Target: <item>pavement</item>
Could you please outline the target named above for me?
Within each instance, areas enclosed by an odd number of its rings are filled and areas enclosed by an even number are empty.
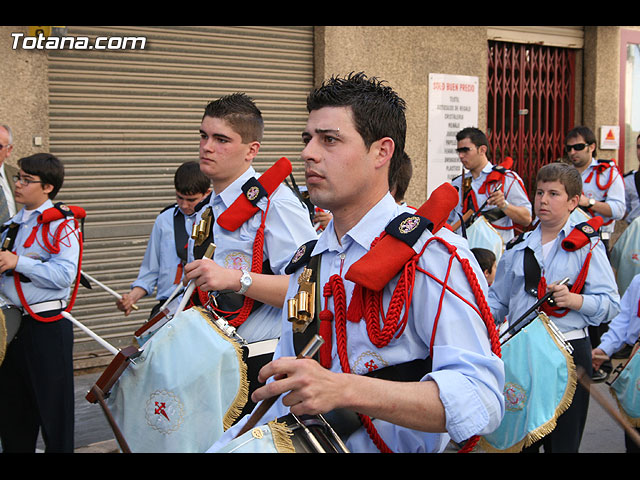
[[[75,376],[76,410],[75,439],[76,453],[120,453],[119,448],[104,413],[99,405],[89,403],[85,398],[86,394],[102,372],[81,374]],[[623,429],[610,413],[612,408],[617,412],[617,408],[605,382],[592,385],[606,402],[604,407],[592,396],[590,404],[587,422],[581,446],[580,453],[625,453]],[[45,446],[40,439],[37,452],[42,452]],[[445,453],[452,453],[457,450],[451,446]]]

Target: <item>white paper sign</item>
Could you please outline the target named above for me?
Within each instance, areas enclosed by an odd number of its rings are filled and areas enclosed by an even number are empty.
[[[457,143],[455,135],[465,127],[478,127],[478,77],[457,75],[437,74],[429,74],[428,110],[428,148],[427,171],[427,194],[430,195],[432,191],[443,183],[448,182],[461,173],[462,166],[456,151]]]
[[[613,150],[617,150],[619,147],[619,126],[601,126],[601,132],[600,149]]]

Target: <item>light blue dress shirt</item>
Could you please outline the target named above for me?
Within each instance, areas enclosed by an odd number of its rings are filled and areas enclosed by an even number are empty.
[[[616,352],[625,344],[632,345],[637,341],[640,334],[640,308],[639,304],[640,296],[640,273],[633,278],[621,300],[621,308],[620,312],[610,323],[607,331],[602,335],[599,347],[609,356],[613,355]]]
[[[60,244],[60,252],[53,254],[43,247],[42,232],[42,226],[38,231],[36,240],[28,247],[23,246],[37,224],[37,216],[47,209],[53,207],[52,200],[48,200],[30,214],[23,208],[10,220],[6,224],[13,222],[20,224],[13,251],[19,256],[15,271],[28,277],[31,281],[21,283],[22,290],[28,304],[32,305],[47,301],[68,299],[71,289],[77,277],[80,247],[78,235],[71,222],[65,227],[61,236],[63,240]],[[15,288],[13,276],[2,274],[0,278],[0,293],[12,304],[18,306],[22,305]],[[49,228],[49,241],[53,244],[53,236],[64,219],[52,221]],[[2,240],[6,239],[7,231],[2,234]]]
[[[583,189],[584,195],[595,200],[607,203],[610,207],[612,211],[612,217],[599,216],[603,217],[605,223],[611,220],[617,220],[622,219],[626,212],[625,193],[625,187],[623,179],[617,168],[609,169],[599,177],[600,184],[605,184],[609,181],[610,175],[613,175],[614,179],[610,187],[606,190],[601,190],[596,183],[596,175],[594,174],[588,182],[586,181],[593,170],[598,164],[597,159],[592,159],[590,166],[582,173]],[[609,234],[614,231],[615,226],[615,222],[612,222],[608,225],[602,225],[601,232]]]
[[[265,228],[263,251],[263,261],[268,260],[273,274],[284,274],[284,270],[295,252],[300,246],[318,237],[311,223],[308,210],[286,185],[280,185],[272,194],[269,201],[263,197],[258,203],[258,207],[263,213],[268,206]],[[216,221],[213,225],[213,241],[216,246],[213,259],[218,265],[228,268],[251,270],[252,255],[255,238],[262,219],[262,213],[258,212],[235,231],[231,232],[219,226]],[[281,309],[264,304],[253,312],[249,317],[238,329],[238,334],[250,343],[280,337],[280,321]],[[241,187],[252,177],[260,178],[251,166],[247,171],[220,193],[213,192],[209,203],[216,219],[243,193]],[[193,239],[189,239],[189,261],[193,261]],[[206,210],[207,206],[203,206],[199,212],[195,222],[199,222],[201,214]]]
[[[174,291],[177,285],[175,281],[178,267],[182,262],[176,251],[176,246],[174,230],[174,217],[181,213],[177,205],[160,213],[155,221],[137,278],[131,287],[141,287],[150,295],[157,287],[156,299],[161,300],[167,299]],[[189,216],[184,216],[184,226],[188,239],[191,234],[192,227],[196,214]],[[181,278],[177,281],[182,282]]]
[[[357,323],[347,322],[348,352],[351,372],[364,375],[372,366],[379,368],[425,357],[431,353],[433,361],[432,372],[423,377],[422,381],[431,380],[437,382],[446,413],[446,425],[448,433],[428,433],[412,430],[379,420],[374,420],[377,431],[394,452],[439,452],[445,448],[451,436],[455,441],[463,441],[474,435],[492,431],[498,427],[504,412],[503,396],[504,366],[501,360],[492,353],[485,325],[477,313],[458,297],[452,294],[446,294],[436,333],[433,352],[428,352],[442,286],[423,273],[417,272],[412,302],[409,311],[408,324],[401,336],[392,340],[386,347],[378,348],[369,340],[364,319]],[[371,243],[398,214],[414,209],[397,205],[391,195],[387,194],[338,243],[332,220],[321,235],[312,254],[322,254],[317,292],[321,293],[330,276],[334,274],[345,274],[351,265],[369,251]],[[418,265],[442,280],[446,277],[450,255],[438,241],[430,243]],[[469,259],[482,287],[486,292],[486,281],[475,259],[466,246],[465,240],[443,228],[440,235],[448,242],[456,246],[460,255]],[[467,278],[458,262],[454,261],[447,283],[464,297],[473,303],[474,297]],[[282,316],[282,335],[274,356],[295,356],[291,323],[287,320],[286,309]],[[346,443],[351,452],[379,452],[363,427],[350,436]],[[279,399],[263,418],[264,423],[287,414],[288,410]],[[224,435],[209,451],[215,451],[235,436],[234,432],[246,422],[246,417]],[[287,298],[292,298],[297,292],[299,271],[291,276]],[[384,290],[383,304],[387,306],[397,281],[397,275]],[[342,372],[334,341],[332,348],[332,371]],[[432,234],[426,229],[414,247],[417,253]],[[351,299],[354,283],[345,280],[346,298]],[[333,298],[329,306],[333,312]]]
[[[638,191],[635,182],[635,178],[636,170],[633,170],[623,177],[625,186],[625,200],[626,206],[625,219],[629,224],[640,215],[640,201]]]
[[[509,171],[510,173],[505,176],[505,183],[504,190],[505,198],[510,204],[520,207],[526,207],[530,212],[532,207],[527,194],[521,184],[522,180],[515,171]],[[472,179],[471,186],[476,198],[478,209],[482,206],[489,197],[491,192],[479,193],[479,190],[485,181],[487,177],[492,171],[493,165],[488,163],[477,178]],[[459,220],[462,213],[462,204],[461,189],[462,176],[458,176],[451,181],[452,185],[458,189],[459,195],[459,202],[449,217],[448,222],[451,226]],[[513,229],[504,230],[502,229],[496,229],[505,244],[514,237]],[[509,217],[504,216],[492,224],[502,227],[513,227],[513,222]],[[487,204],[483,210],[491,210],[496,206]],[[466,176],[471,176],[471,173],[465,173]]]
[[[543,257],[540,226],[525,235],[524,239],[505,252],[498,263],[494,282],[489,289],[488,301],[496,323],[502,323],[506,318],[511,324],[516,321],[532,306],[536,303],[537,299],[525,291],[524,266],[523,262],[525,247],[531,247],[548,285],[569,276],[569,285],[574,284],[589,251],[588,245],[575,252],[566,251],[560,245],[574,227],[568,219],[550,250],[546,261]],[[550,317],[562,333],[565,333],[610,321],[620,310],[620,301],[614,276],[603,245],[597,238],[591,242],[597,242],[593,250],[583,295],[583,306],[578,310],[571,310],[563,317]],[[533,312],[530,317],[534,318],[537,314]]]

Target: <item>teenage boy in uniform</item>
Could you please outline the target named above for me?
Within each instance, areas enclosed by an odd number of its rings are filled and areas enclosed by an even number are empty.
[[[521,235],[508,247],[498,263],[494,282],[489,290],[488,302],[495,319],[500,323],[506,318],[510,322],[515,322],[548,290],[553,292],[554,308],[544,309],[573,348],[573,358],[576,365],[591,373],[591,346],[587,327],[609,321],[620,310],[620,301],[613,274],[603,245],[594,229],[588,230],[594,233],[580,249],[567,250],[562,242],[575,230],[568,217],[578,205],[582,191],[582,184],[578,170],[562,162],[542,166],[537,176],[534,206],[539,223],[534,230]],[[589,406],[589,392],[578,384],[571,406],[558,418],[556,427],[551,433],[524,451],[537,451],[542,444],[546,452],[578,452]],[[569,286],[555,284],[566,277],[570,277]],[[537,297],[525,290],[530,284],[537,290]],[[525,268],[525,264],[539,266],[537,273],[535,268]]]
[[[70,223],[62,226],[58,242],[54,242],[54,234],[65,219],[50,222],[48,235],[41,227],[34,231],[39,215],[53,207],[52,201],[63,184],[64,170],[62,163],[53,155],[43,153],[20,159],[20,172],[15,178],[15,199],[24,206],[5,226],[15,223],[18,227],[12,249],[0,251],[0,293],[12,304],[23,309],[21,325],[15,337],[8,347],[6,357],[0,368],[0,435],[3,452],[35,452],[39,430],[45,443],[45,452],[72,452],[74,444],[74,420],[73,339],[72,323],[59,314],[66,307],[71,288],[77,278],[80,244],[79,231]],[[3,243],[14,230],[10,227],[5,229],[2,236]]]
[[[190,161],[181,165],[174,174],[174,183],[176,203],[164,209],[156,218],[137,278],[132,285],[131,291],[123,295],[116,303],[118,309],[128,316],[134,305],[142,298],[153,293],[157,288],[156,295],[157,304],[152,308],[149,318],[153,317],[166,300],[174,293],[176,286],[182,283],[184,265],[187,260],[187,246],[196,214],[196,207],[210,192],[210,180],[201,172],[198,161]]]

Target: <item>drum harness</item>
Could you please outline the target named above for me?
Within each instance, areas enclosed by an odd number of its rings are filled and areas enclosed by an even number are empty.
[[[83,250],[83,229],[86,212],[81,207],[64,205],[61,201],[43,212],[38,216],[36,224],[24,244],[25,249],[29,247],[35,242],[52,255],[60,252],[61,247],[68,247],[67,239],[73,234],[77,237],[79,245],[79,253],[77,273],[75,283],[70,300],[64,311],[70,312],[75,302],[79,285],[81,281],[81,265]],[[13,276],[16,290],[21,302],[24,313],[41,322],[52,322],[64,318],[61,313],[51,317],[40,317],[27,302],[22,291],[21,282],[31,282],[27,277],[14,271],[5,273]],[[5,227],[8,232],[2,245],[2,250],[12,251],[20,224],[12,223]],[[50,233],[50,222],[64,219],[56,229],[52,236]],[[69,223],[73,223],[71,230],[66,232]],[[41,240],[37,236],[39,229],[41,233]]]
[[[432,352],[435,335],[442,308],[445,293],[450,292],[476,311],[487,327],[492,351],[500,357],[500,347],[494,321],[480,285],[468,259],[460,257],[456,248],[435,234],[445,223],[449,213],[457,201],[457,191],[448,183],[435,190],[427,202],[414,213],[403,213],[390,222],[380,236],[373,241],[369,252],[350,267],[344,278],[356,284],[348,307],[344,283],[341,275],[333,274],[323,288],[324,308],[315,316],[316,309],[296,312],[295,303],[301,303],[299,295],[288,301],[288,311],[294,330],[294,345],[297,349],[308,342],[309,335],[317,333],[325,340],[319,351],[318,360],[326,369],[331,367],[332,327],[331,322],[335,323],[336,345],[341,368],[344,373],[351,373],[347,351],[346,324],[365,320],[370,341],[378,348],[383,348],[402,334],[407,323],[416,272],[421,272],[440,284],[443,288],[428,351]],[[431,370],[431,356],[424,359],[419,359],[380,369],[365,375],[399,381],[417,381]],[[417,265],[420,258],[431,242],[439,242],[448,250],[450,257],[447,274],[443,281]],[[304,252],[298,251],[288,268],[289,274],[307,263],[300,280],[302,297],[308,297],[304,284],[315,283],[319,277],[320,256],[310,256],[314,244],[310,243],[304,246]],[[473,291],[477,306],[464,298],[447,283],[454,259],[460,263]],[[392,452],[378,433],[370,417],[356,413],[361,424],[377,448],[384,453]],[[383,286],[401,270],[400,276],[385,315],[382,303]],[[413,245],[427,228],[434,234],[425,244],[418,255],[413,249]],[[410,235],[399,234],[399,227],[407,222],[417,222],[420,226],[411,229]],[[380,273],[381,261],[386,258],[397,263],[397,268]],[[460,452],[471,451],[479,439],[478,435],[468,439]],[[335,315],[328,309],[328,301],[333,295]],[[368,286],[367,278],[383,284],[376,286]],[[454,200],[449,209],[447,203],[447,195]],[[371,274],[370,268],[375,268],[376,274]],[[331,424],[331,412],[326,415]],[[309,302],[305,300],[303,304],[312,305],[313,301]],[[336,431],[341,432],[336,424]]]

